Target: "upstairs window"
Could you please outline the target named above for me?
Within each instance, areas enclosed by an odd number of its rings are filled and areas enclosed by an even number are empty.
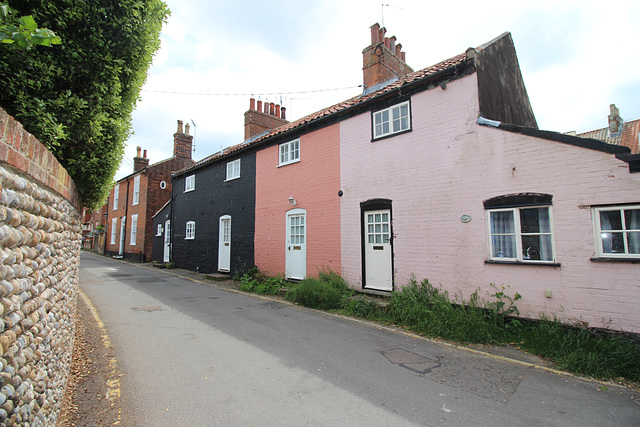
[[[292,163],[300,161],[300,140],[296,138],[296,140],[281,144],[280,143],[279,150],[279,166],[281,166]]]
[[[188,221],[186,224],[186,228],[185,239],[190,240],[196,239],[195,238],[195,221]]]
[[[410,105],[408,101],[374,113],[373,114],[373,139],[379,138],[410,130]]]
[[[237,160],[230,162],[227,163],[226,170],[226,181],[232,180],[240,177],[240,159],[237,159]]]
[[[138,205],[139,201],[140,185],[140,175],[137,175],[134,179],[133,196],[132,205]]]
[[[593,209],[593,214],[595,229],[597,256],[604,258],[640,258],[640,205],[626,206],[599,207]]]
[[[195,190],[195,175],[190,175],[192,176],[187,176],[185,179],[185,187],[184,192],[187,192]]]
[[[119,195],[119,184],[115,184],[117,185],[114,187],[113,209],[113,210],[117,210],[118,209]]]
[[[157,227],[156,236],[162,236],[163,231],[163,227],[162,224],[157,224]]]

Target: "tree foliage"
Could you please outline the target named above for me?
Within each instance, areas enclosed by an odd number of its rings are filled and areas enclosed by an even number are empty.
[[[32,49],[17,53],[6,44],[0,44],[0,105],[19,121],[46,146],[50,149],[75,181],[86,206],[92,207],[101,203],[107,194],[123,155],[125,142],[131,133],[131,116],[154,55],[160,44],[160,31],[169,14],[166,4],[161,0],[12,0],[10,6],[21,16],[30,16],[43,27],[51,29],[61,38],[62,43],[50,49]]]
[[[24,49],[28,49],[35,45],[50,46],[54,44],[60,44],[61,40],[54,32],[48,29],[40,29],[31,15],[21,17],[17,19],[11,16],[11,10],[8,5],[0,5],[0,43],[7,44],[14,44],[19,48]]]

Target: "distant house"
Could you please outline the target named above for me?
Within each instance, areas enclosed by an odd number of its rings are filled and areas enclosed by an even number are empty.
[[[584,138],[591,138],[600,140],[610,144],[624,146],[630,149],[632,154],[636,154],[640,153],[640,119],[625,122],[620,115],[619,109],[613,104],[611,104],[608,119],[609,126],[605,128],[595,130],[582,133],[577,135]]]
[[[172,258],[178,267],[194,268],[193,260],[207,269],[232,272],[256,264],[264,273],[298,279],[315,275],[324,268],[339,272],[351,286],[364,292],[387,293],[400,288],[413,276],[426,279],[452,293],[467,297],[478,288],[484,297],[492,290],[490,284],[510,286],[509,292],[523,295],[517,306],[523,315],[536,318],[543,314],[626,331],[640,331],[640,286],[640,173],[640,161],[629,148],[592,139],[539,130],[528,98],[510,33],[417,72],[408,67],[401,46],[376,24],[371,27],[371,44],[363,50],[364,92],[360,95],[247,140],[175,175],[174,206],[172,221]],[[236,160],[241,160],[241,182],[227,179]],[[228,264],[224,245],[229,238],[232,262]],[[233,223],[227,237],[224,221],[230,217]],[[238,239],[241,250],[234,253],[234,239]],[[237,231],[235,217],[243,215]],[[247,242],[254,235],[253,252]]]
[[[171,173],[192,165],[192,137],[189,133],[188,123],[183,130],[183,122],[179,119],[177,131],[174,135],[174,154],[171,158],[149,165],[149,161],[146,157],[146,149],[142,155],[140,146],[137,150],[137,155],[134,159],[134,172],[116,182],[109,195],[106,206],[106,233],[105,254],[141,262],[152,260],[153,238],[156,232],[153,228],[153,217],[170,198],[171,194]]]

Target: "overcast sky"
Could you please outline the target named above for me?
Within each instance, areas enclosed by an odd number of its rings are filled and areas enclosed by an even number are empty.
[[[294,120],[361,93],[362,79],[362,50],[370,44],[370,26],[377,22],[386,27],[388,37],[395,35],[406,53],[406,61],[415,71],[424,68],[489,41],[505,32],[511,32],[527,90],[539,127],[546,130],[583,132],[606,127],[609,104],[616,103],[624,120],[640,119],[640,56],[634,50],[640,38],[640,2],[633,0],[611,2],[586,0],[431,1],[419,0],[386,1],[374,0],[233,0],[165,0],[172,13],[162,32],[162,46],[156,56],[133,117],[133,129],[117,179],[130,174],[137,145],[148,150],[147,156],[152,164],[172,156],[173,138],[178,119],[191,124],[195,142],[194,160],[199,160],[225,147],[242,142],[244,135],[244,113],[248,108],[251,95],[264,101],[281,102],[287,109],[287,119]]]

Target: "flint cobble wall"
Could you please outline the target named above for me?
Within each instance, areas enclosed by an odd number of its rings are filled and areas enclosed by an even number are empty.
[[[44,146],[25,130],[19,122],[0,109],[0,425],[55,425],[60,409],[69,374],[74,339],[81,232],[81,201],[67,172]]]

